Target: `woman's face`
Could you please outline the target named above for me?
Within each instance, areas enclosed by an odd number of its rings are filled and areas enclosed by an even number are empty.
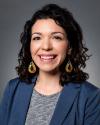
[[[40,71],[47,72],[55,71],[59,71],[59,67],[63,62],[67,54],[68,48],[68,42],[66,34],[63,28],[56,24],[54,20],[52,19],[40,19],[36,21],[36,23],[32,26],[31,35],[31,40],[30,49],[32,58],[35,64],[36,64]]]

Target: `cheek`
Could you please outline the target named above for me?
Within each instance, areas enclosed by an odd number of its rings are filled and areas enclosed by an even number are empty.
[[[65,60],[68,50],[68,44],[61,44],[58,50],[59,52],[59,56],[61,63]]]
[[[36,49],[31,43],[30,46],[30,51],[32,59],[34,59],[34,57],[36,52],[35,48]]]
[[[59,53],[62,55],[66,56],[68,51],[68,45],[66,44],[61,44],[58,49]]]
[[[38,49],[38,46],[36,44],[32,43],[30,45],[30,51],[32,56],[34,56],[36,53]]]

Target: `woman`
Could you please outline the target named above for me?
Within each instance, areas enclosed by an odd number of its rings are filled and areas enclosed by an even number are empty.
[[[86,60],[90,58],[87,54],[88,49],[85,46],[83,42],[83,37],[81,29],[79,25],[75,20],[72,15],[69,11],[54,4],[48,4],[41,9],[36,12],[29,21],[27,21],[24,27],[24,30],[21,35],[21,40],[22,46],[20,52],[18,56],[19,65],[16,67],[19,77],[14,79],[10,81],[5,91],[3,99],[1,104],[0,111],[0,124],[3,125],[100,125],[100,90],[96,87],[90,83],[86,81],[88,78],[88,74],[82,71],[86,66]]]

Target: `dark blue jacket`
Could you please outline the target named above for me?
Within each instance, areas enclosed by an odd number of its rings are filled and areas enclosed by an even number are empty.
[[[50,125],[100,125],[100,89],[99,89],[93,85],[87,82],[83,82],[82,84],[76,83],[69,83],[65,85],[64,86],[64,87],[57,103],[53,116],[51,120]],[[20,81],[17,77],[16,79],[11,80],[7,86],[3,97],[2,102],[0,106],[0,125],[25,125],[25,122],[28,109],[30,102],[31,97],[36,78],[33,79],[33,83],[32,84],[28,84],[25,82]]]

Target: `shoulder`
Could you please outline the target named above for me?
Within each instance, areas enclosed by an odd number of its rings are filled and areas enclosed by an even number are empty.
[[[87,81],[82,81],[84,82],[74,82],[76,83],[72,82],[65,85],[67,86],[65,87],[70,86],[70,89],[73,88],[76,90],[78,90],[80,93],[81,95],[81,93],[87,96],[91,95],[95,93],[100,93],[100,88],[99,88],[95,85],[94,84]]]
[[[14,94],[15,88],[16,88],[18,84],[19,78],[15,78],[13,79],[8,82],[4,91],[3,96],[0,103],[0,115],[4,113],[3,112],[7,109],[5,108],[8,108],[10,104],[13,97],[13,92]]]
[[[8,91],[13,91],[18,85],[20,82],[20,80],[17,76],[16,78],[9,80],[6,87],[5,91],[10,90]]]
[[[7,115],[9,115],[9,111],[10,111],[13,100],[14,94],[17,87],[19,83],[19,78],[15,78],[9,81],[8,82],[4,91],[0,104],[0,123],[4,124],[4,122],[8,122],[6,120],[6,118],[10,116]]]
[[[100,88],[99,88],[93,84],[87,81],[82,82],[80,83],[81,82],[73,83],[68,84],[71,86],[70,89],[71,90],[77,91],[78,93],[79,100],[83,103],[83,102],[86,103],[84,102],[89,102],[89,99],[92,103],[93,100],[97,100],[95,101],[99,100],[100,103]]]
[[[95,85],[90,83],[86,81],[86,83],[85,81],[82,85],[81,83],[80,94],[80,99],[79,104],[81,108],[80,108],[82,113],[83,110],[85,118],[84,119],[85,123],[90,124],[94,123],[95,125],[99,125],[100,121],[100,88],[96,87]]]
[[[19,77],[15,77],[17,78],[14,78],[8,81],[8,84],[7,84],[9,88],[11,86],[12,87],[16,86],[19,82],[20,81]]]
[[[14,93],[14,92],[16,88],[20,82],[19,83],[20,79],[17,77],[8,81],[6,87],[4,91],[2,99],[3,98],[4,99],[9,98],[12,93]]]
[[[8,81],[4,91],[2,99],[3,98],[4,99],[11,98],[15,92],[16,92],[19,87],[19,86],[23,87],[23,83],[26,84],[26,83],[19,79],[21,78],[17,77],[15,78],[14,78]]]
[[[91,83],[87,81],[83,82],[82,81],[82,86],[86,89],[91,90],[95,90],[99,89],[97,86],[92,83]]]
[[[85,95],[90,96],[98,93],[99,95],[100,93],[100,88],[99,88],[93,84],[87,81],[86,81],[82,83],[81,86],[81,90],[84,94]]]
[[[12,101],[17,91],[21,88],[21,90],[23,90],[24,86],[28,86],[28,84],[20,79],[21,78],[18,77],[14,78],[8,81],[8,82],[5,88],[2,98],[0,104],[0,108],[2,106],[3,108],[5,104],[6,105],[5,108],[8,104],[9,106]]]
[[[15,77],[17,78],[14,78],[8,81],[6,88],[8,88],[12,89],[16,88],[16,87],[21,85],[22,88],[26,83],[26,85],[30,85],[31,84],[27,82],[23,80],[22,81],[19,77]],[[34,80],[36,78],[32,79]],[[35,81],[33,81],[33,82],[34,82]]]
[[[20,79],[21,78],[18,77],[14,78],[10,80],[9,80],[7,84],[4,92],[4,96],[8,96],[9,94],[9,96],[14,95],[19,89],[20,91],[23,90],[23,88],[31,88],[31,86],[33,86],[35,82],[36,77],[32,78],[32,83],[29,83]]]
[[[80,86],[80,91],[79,95],[80,103],[82,106],[84,104],[87,109],[88,106],[89,110],[91,106],[91,109],[94,108],[96,107],[94,106],[99,107],[98,110],[99,108],[99,112],[100,110],[100,88],[97,87],[93,84],[86,81],[87,82],[82,83]]]

